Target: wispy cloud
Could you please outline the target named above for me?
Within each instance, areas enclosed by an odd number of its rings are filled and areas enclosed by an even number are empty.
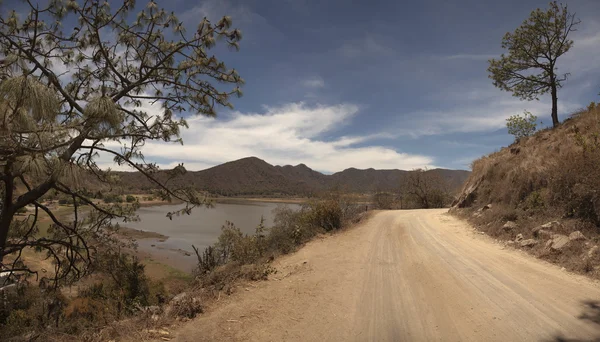
[[[516,114],[522,114],[525,109],[538,116],[546,126],[550,121],[550,101],[545,97],[538,101],[522,101],[489,85],[480,85],[478,89],[476,83],[466,87],[462,85],[455,85],[455,89],[450,88],[429,96],[440,102],[449,104],[448,108],[431,110],[423,110],[401,115],[402,120],[395,131],[401,134],[414,137],[442,135],[453,133],[472,133],[498,130],[506,127],[506,118]],[[580,105],[565,100],[559,102],[559,113],[568,113],[578,109]]]
[[[302,83],[302,85],[308,88],[321,88],[325,86],[325,81],[319,76],[316,76],[305,79]]]

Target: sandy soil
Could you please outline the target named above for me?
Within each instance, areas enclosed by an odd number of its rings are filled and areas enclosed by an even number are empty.
[[[228,297],[223,296],[217,304],[200,317],[183,325],[176,333],[176,341],[467,341],[526,341],[572,339],[592,340],[600,337],[599,325],[580,318],[586,300],[600,300],[600,285],[587,278],[569,273],[518,251],[507,249],[476,233],[466,224],[446,214],[444,210],[388,211],[378,213],[365,223],[344,233],[314,241],[298,252],[280,259],[275,265],[278,271],[269,281],[254,283]]]

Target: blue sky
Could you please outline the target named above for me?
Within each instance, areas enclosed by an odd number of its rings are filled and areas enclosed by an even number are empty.
[[[503,34],[512,31],[537,7],[547,7],[548,0],[453,0],[387,1],[290,0],[264,1],[252,0],[158,1],[159,6],[176,12],[185,25],[194,28],[204,15],[215,22],[223,15],[229,15],[244,35],[239,52],[216,48],[215,53],[231,67],[235,67],[246,81],[243,98],[234,100],[235,111],[219,110],[217,119],[199,117],[189,118],[190,128],[183,133],[184,146],[149,143],[144,149],[147,159],[167,168],[183,161],[188,169],[196,170],[252,155],[278,165],[304,163],[316,170],[331,173],[350,167],[411,169],[423,166],[468,169],[471,161],[511,143],[512,139],[506,132],[505,119],[526,109],[537,115],[546,127],[550,122],[550,100],[546,97],[534,102],[522,101],[494,87],[487,77],[487,60],[503,53],[500,45]],[[559,113],[561,117],[600,99],[600,1],[594,0],[565,1],[583,22],[572,36],[576,44],[559,62],[559,71],[572,73],[559,94]]]
[[[217,130],[231,129],[231,139],[243,129],[278,131],[277,125],[283,125],[281,133],[240,135],[240,139],[274,139],[265,143],[239,141],[223,150],[222,161],[242,157],[235,148],[239,143],[241,152],[253,154],[275,164],[303,162],[316,169],[329,172],[338,171],[350,166],[384,168],[412,168],[424,165],[467,169],[472,160],[509,144],[512,140],[505,128],[505,118],[527,109],[538,115],[544,125],[551,122],[549,98],[525,103],[494,87],[487,77],[487,60],[502,53],[500,42],[505,32],[514,30],[536,7],[547,7],[547,1],[428,0],[424,1],[318,1],[298,0],[276,1],[205,1],[196,3],[179,0],[174,5],[184,23],[205,16],[209,18],[232,15],[234,25],[242,29],[244,36],[239,53],[225,53],[222,57],[245,77],[244,97],[235,101],[237,114],[221,113]],[[576,45],[562,60],[559,69],[572,74],[559,95],[560,113],[564,115],[599,99],[600,85],[600,1],[577,0],[566,2],[583,22],[573,36]],[[242,115],[283,116],[314,111],[332,109],[332,114],[343,120],[304,113],[319,129],[309,132],[300,116],[287,124],[265,118],[264,125],[236,127]],[[210,165],[221,161],[217,156],[197,156],[187,162]],[[355,138],[351,145],[339,144],[342,137]],[[337,144],[329,154],[317,152]],[[205,140],[190,136],[192,145]],[[302,146],[287,146],[292,142]]]

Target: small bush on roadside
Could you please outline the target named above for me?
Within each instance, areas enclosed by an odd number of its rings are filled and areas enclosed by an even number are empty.
[[[136,197],[131,195],[127,195],[126,198],[126,202],[128,203],[132,203],[137,201],[137,198]]]

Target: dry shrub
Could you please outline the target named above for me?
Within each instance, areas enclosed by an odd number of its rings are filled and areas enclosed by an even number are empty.
[[[241,279],[252,280],[262,280],[275,271],[270,265],[270,261],[277,255],[290,253],[319,234],[339,230],[360,218],[361,209],[352,198],[333,193],[303,205],[300,210],[295,211],[285,207],[276,208],[275,213],[274,226],[269,229],[265,228],[263,221],[258,225],[254,235],[243,234],[233,223],[227,222],[222,228],[222,232],[218,239],[217,243],[201,252],[194,247],[198,260],[198,265],[195,271],[196,279],[201,287],[209,290],[230,292],[235,282]]]
[[[169,313],[170,316],[176,318],[187,318],[191,319],[204,312],[204,306],[203,308],[201,297],[199,296],[188,295],[187,293],[182,293],[181,298],[177,300],[170,304]]]
[[[561,208],[565,216],[580,218],[600,226],[600,143],[597,132],[591,135],[584,135],[578,130],[573,132],[572,139],[576,140],[576,145],[582,150],[578,153],[570,155],[562,160],[553,171],[554,178],[551,184],[552,195],[550,199],[554,205]]]
[[[44,330],[56,330],[63,316],[62,311],[66,304],[66,298],[60,292],[49,289],[45,289],[32,285],[24,284],[15,288],[1,293],[2,299],[0,302],[0,336],[11,337],[16,341],[30,339],[26,336],[33,336],[38,332]]]
[[[395,208],[397,204],[396,203],[396,197],[393,193],[383,192],[379,192],[375,194],[374,194],[372,198],[372,202],[375,206],[376,208],[381,209],[387,210]]]

